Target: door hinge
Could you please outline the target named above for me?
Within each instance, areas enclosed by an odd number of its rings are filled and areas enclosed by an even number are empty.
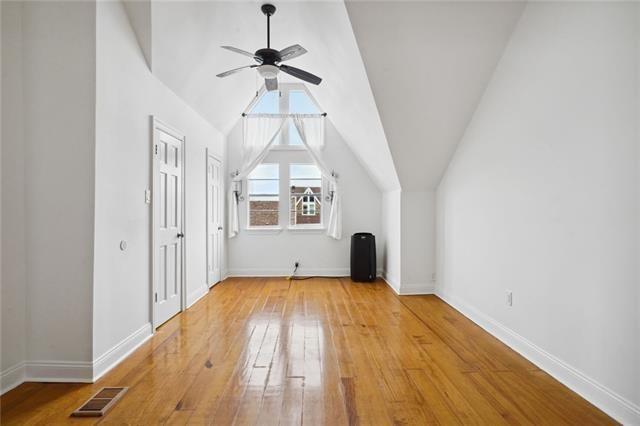
[[[156,143],[154,146],[154,154],[157,155],[158,153],[158,146]]]
[[[155,292],[154,297],[155,302],[156,304],[158,300],[158,296],[157,292]]]

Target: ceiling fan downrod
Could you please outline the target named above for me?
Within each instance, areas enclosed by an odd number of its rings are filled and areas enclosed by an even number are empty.
[[[270,17],[276,12],[276,8],[274,5],[270,4],[264,4],[261,6],[261,10],[267,17],[267,49],[270,49]]]

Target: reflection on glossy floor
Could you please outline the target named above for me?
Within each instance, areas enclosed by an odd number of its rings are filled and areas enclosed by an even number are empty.
[[[489,335],[435,296],[397,296],[382,282],[358,284],[346,279],[316,279],[290,282],[282,278],[261,279],[227,279],[185,313],[171,320],[146,344],[94,385],[27,383],[1,397],[2,424],[46,424],[74,422],[92,423],[98,420],[67,418],[70,413],[102,386],[130,386],[129,392],[101,422],[119,424],[310,424],[520,424],[608,424],[611,419]]]

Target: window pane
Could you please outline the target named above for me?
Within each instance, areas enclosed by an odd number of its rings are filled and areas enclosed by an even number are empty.
[[[303,225],[318,225],[322,223],[321,217],[322,197],[322,179],[320,170],[315,165],[305,164],[291,164],[290,169],[290,226]]]
[[[304,91],[299,90],[297,91],[289,91],[289,109],[291,113],[306,114],[315,114],[320,112],[315,104]]]
[[[304,144],[303,143],[298,132],[296,127],[294,123],[290,121],[288,125],[289,129],[288,131],[289,139],[289,145],[295,145],[299,146]]]
[[[315,104],[303,90],[293,90],[289,92],[289,113],[306,114],[315,114],[320,112]],[[298,132],[294,124],[291,121],[288,126],[289,141],[289,145],[295,145],[299,146],[303,144]]]
[[[279,95],[279,91],[272,91],[268,92],[264,92],[263,94],[251,110],[250,112],[253,114],[278,114],[280,111],[279,105],[280,103]],[[281,135],[279,134],[273,144],[277,145],[281,144]]]
[[[314,164],[290,164],[290,175],[292,179],[306,178],[321,179],[321,173],[318,167]]]
[[[257,102],[252,109],[250,113],[259,114],[275,114],[279,113],[279,91],[271,91],[269,92],[265,92]]]
[[[278,164],[261,164],[250,173],[248,177],[249,213],[249,226],[253,227],[268,226],[277,226],[279,223],[278,213],[279,207],[279,168]]]

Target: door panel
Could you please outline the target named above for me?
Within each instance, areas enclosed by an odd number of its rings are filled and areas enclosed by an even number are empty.
[[[221,268],[222,238],[223,234],[222,225],[222,170],[221,163],[212,156],[208,155],[207,158],[207,274],[208,286],[212,286],[221,280]]]
[[[182,194],[183,190],[182,174],[183,140],[177,138],[157,125],[154,130],[154,174],[154,186],[156,194],[153,198],[154,224],[154,296],[155,310],[154,327],[159,326],[180,311],[182,307],[183,261],[183,228],[182,224],[183,204]]]

